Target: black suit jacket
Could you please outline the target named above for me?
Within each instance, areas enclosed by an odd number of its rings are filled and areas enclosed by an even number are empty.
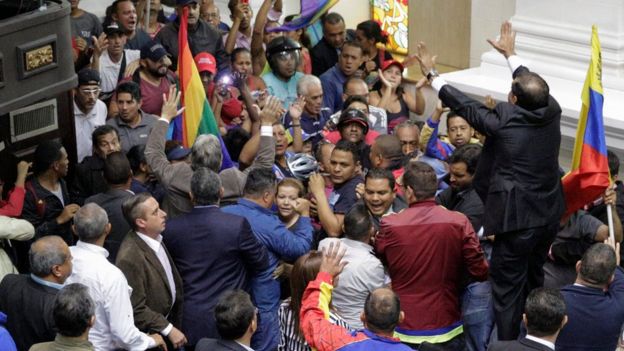
[[[133,195],[131,192],[119,189],[109,189],[108,191],[94,195],[86,199],[84,203],[95,203],[105,210],[112,228],[110,233],[105,240],[104,247],[109,253],[108,260],[115,264],[117,254],[122,241],[130,230],[130,226],[123,215],[122,209],[122,205],[125,200]]]
[[[518,106],[506,102],[500,103],[492,110],[447,84],[440,89],[439,96],[444,104],[466,119],[476,130],[485,135],[486,139],[473,181],[473,186],[483,201],[486,215],[482,220],[486,235],[499,234],[557,223],[565,210],[565,206],[560,179],[558,159],[561,136],[560,127],[561,109],[558,103],[550,95],[547,107],[530,111]],[[519,67],[514,73],[514,77],[529,70],[524,67]]]
[[[207,338],[202,338],[197,344],[194,351],[246,351],[246,349],[234,341],[228,340],[213,339]]]
[[[142,331],[152,333],[162,331],[169,323],[173,324],[176,328],[181,329],[183,294],[183,287],[182,280],[169,254],[167,253],[171,267],[176,290],[175,300],[172,299],[170,288],[165,271],[156,254],[134,231],[130,231],[122,243],[117,258],[116,265],[125,274],[128,284],[132,287],[131,300],[133,308],[135,325]]]
[[[554,350],[544,345],[528,339],[524,338],[523,339],[512,341],[500,341],[492,343],[488,349],[488,351],[523,351],[527,350],[529,351],[533,350],[548,351],[554,351]]]
[[[248,282],[252,275],[264,270],[268,267],[268,257],[265,247],[257,240],[245,218],[226,213],[214,205],[209,207],[195,207],[190,213],[174,218],[167,222],[167,227],[163,234],[164,240],[184,281],[185,300],[182,326],[190,345],[196,344],[203,337],[218,338],[219,334],[216,329],[213,310],[221,294],[227,290],[238,289],[248,290]]]
[[[13,337],[18,350],[28,350],[33,344],[55,340],[55,326],[52,313],[55,297],[59,290],[35,282],[29,275],[7,274],[0,284],[0,308],[7,316],[6,328]]]

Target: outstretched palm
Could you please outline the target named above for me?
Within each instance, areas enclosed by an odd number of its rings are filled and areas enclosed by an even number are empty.
[[[516,32],[512,30],[511,22],[507,21],[501,25],[500,35],[497,40],[487,39],[488,43],[493,46],[496,50],[502,54],[507,58],[510,56],[515,55],[515,40]]]

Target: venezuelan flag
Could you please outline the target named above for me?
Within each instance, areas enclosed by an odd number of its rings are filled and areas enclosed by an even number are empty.
[[[182,105],[186,107],[181,118],[177,118],[175,123],[173,136],[177,139],[181,141],[185,147],[191,147],[199,134],[211,134],[216,136],[220,142],[222,153],[222,169],[231,168],[233,164],[223,141],[220,135],[218,126],[213,112],[208,102],[204,88],[196,65],[189,47],[187,33],[188,7],[184,7],[183,14],[180,19],[179,36],[178,72],[182,94],[181,100]]]
[[[299,16],[292,21],[278,27],[274,27],[267,29],[268,32],[285,31],[293,31],[307,26],[315,22],[340,0],[301,0],[300,6],[301,12],[300,16]]]
[[[603,97],[601,55],[601,49],[596,25],[592,29],[591,46],[592,50],[590,63],[582,93],[582,104],[573,154],[572,166],[570,172],[563,177],[562,182],[567,208],[564,218],[596,199],[606,190],[610,183],[606,143],[603,122]]]

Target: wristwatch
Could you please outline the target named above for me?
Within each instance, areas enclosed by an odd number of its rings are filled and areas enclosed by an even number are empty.
[[[426,77],[429,82],[431,82],[433,78],[438,77],[439,75],[438,71],[434,68],[433,68],[427,73]]]

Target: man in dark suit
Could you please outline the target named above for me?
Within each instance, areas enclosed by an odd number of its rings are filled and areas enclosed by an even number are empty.
[[[322,19],[323,36],[319,42],[314,46],[310,52],[312,64],[312,74],[318,77],[334,66],[338,61],[339,51],[347,38],[347,33],[344,19],[339,13],[327,13]]]
[[[220,295],[225,291],[233,289],[249,290],[249,281],[252,276],[268,268],[268,259],[266,250],[255,237],[248,222],[245,218],[223,212],[218,206],[223,190],[219,176],[213,171],[206,168],[200,168],[194,171],[190,184],[192,200],[195,206],[190,213],[174,218],[167,223],[167,229],[163,234],[165,242],[184,281],[184,308],[182,326],[188,337],[189,345],[195,345],[201,337],[217,338],[218,336],[213,310]]]
[[[162,243],[161,233],[165,227],[166,213],[160,209],[157,201],[149,193],[142,193],[124,200],[122,207],[123,213],[132,229],[126,236],[121,245],[116,261],[116,265],[124,274],[129,284],[132,288],[131,299],[134,315],[135,325],[142,331],[159,333],[168,338],[174,350],[181,347],[187,343],[186,337],[181,331],[183,288],[182,280],[166,248]]]
[[[7,274],[0,284],[0,311],[6,313],[7,317],[6,328],[13,337],[18,350],[27,350],[35,343],[51,341],[55,339],[55,325],[52,312],[56,295],[67,278],[72,272],[72,256],[68,247],[61,237],[52,235],[43,237],[32,244],[29,253],[31,275]]]
[[[523,319],[527,329],[527,336],[519,340],[494,342],[488,349],[490,351],[519,351],[532,350],[551,351],[555,350],[555,342],[561,330],[567,322],[566,309],[566,305],[562,295],[557,289],[539,288],[532,291],[527,298],[525,306],[525,312]]]
[[[123,201],[134,194],[129,190],[132,179],[132,172],[129,161],[123,153],[117,151],[108,155],[104,162],[104,177],[108,185],[108,190],[104,192],[92,196],[86,199],[84,203],[89,203],[93,202],[103,208],[106,212],[112,227],[111,231],[105,242],[104,247],[109,252],[108,261],[114,263],[122,241],[126,235],[130,230],[130,226],[123,216],[122,209],[122,205]]]
[[[216,326],[222,339],[214,339],[204,338],[199,341],[194,351],[245,351],[252,350],[250,346],[251,342],[251,338],[257,328],[257,316],[256,309],[247,293],[241,290],[236,290],[224,292],[215,308],[214,314],[216,321]]]
[[[521,59],[515,55],[515,35],[508,21],[502,25],[500,39],[488,41],[505,56],[513,73],[513,81],[507,102],[497,104],[492,110],[447,84],[435,69],[435,62],[423,43],[418,45],[418,57],[422,71],[431,82],[433,88],[439,91],[439,97],[445,105],[466,119],[474,129],[487,137],[474,178],[473,185],[485,205],[483,223],[485,236],[496,235],[493,247],[490,272],[499,340],[516,340],[519,334],[521,317],[526,294],[533,289],[543,285],[544,275],[542,267],[546,259],[548,249],[558,230],[559,220],[565,209],[565,205],[560,181],[558,159],[561,136],[560,128],[561,108],[550,94],[547,83],[539,76],[521,65]]]

